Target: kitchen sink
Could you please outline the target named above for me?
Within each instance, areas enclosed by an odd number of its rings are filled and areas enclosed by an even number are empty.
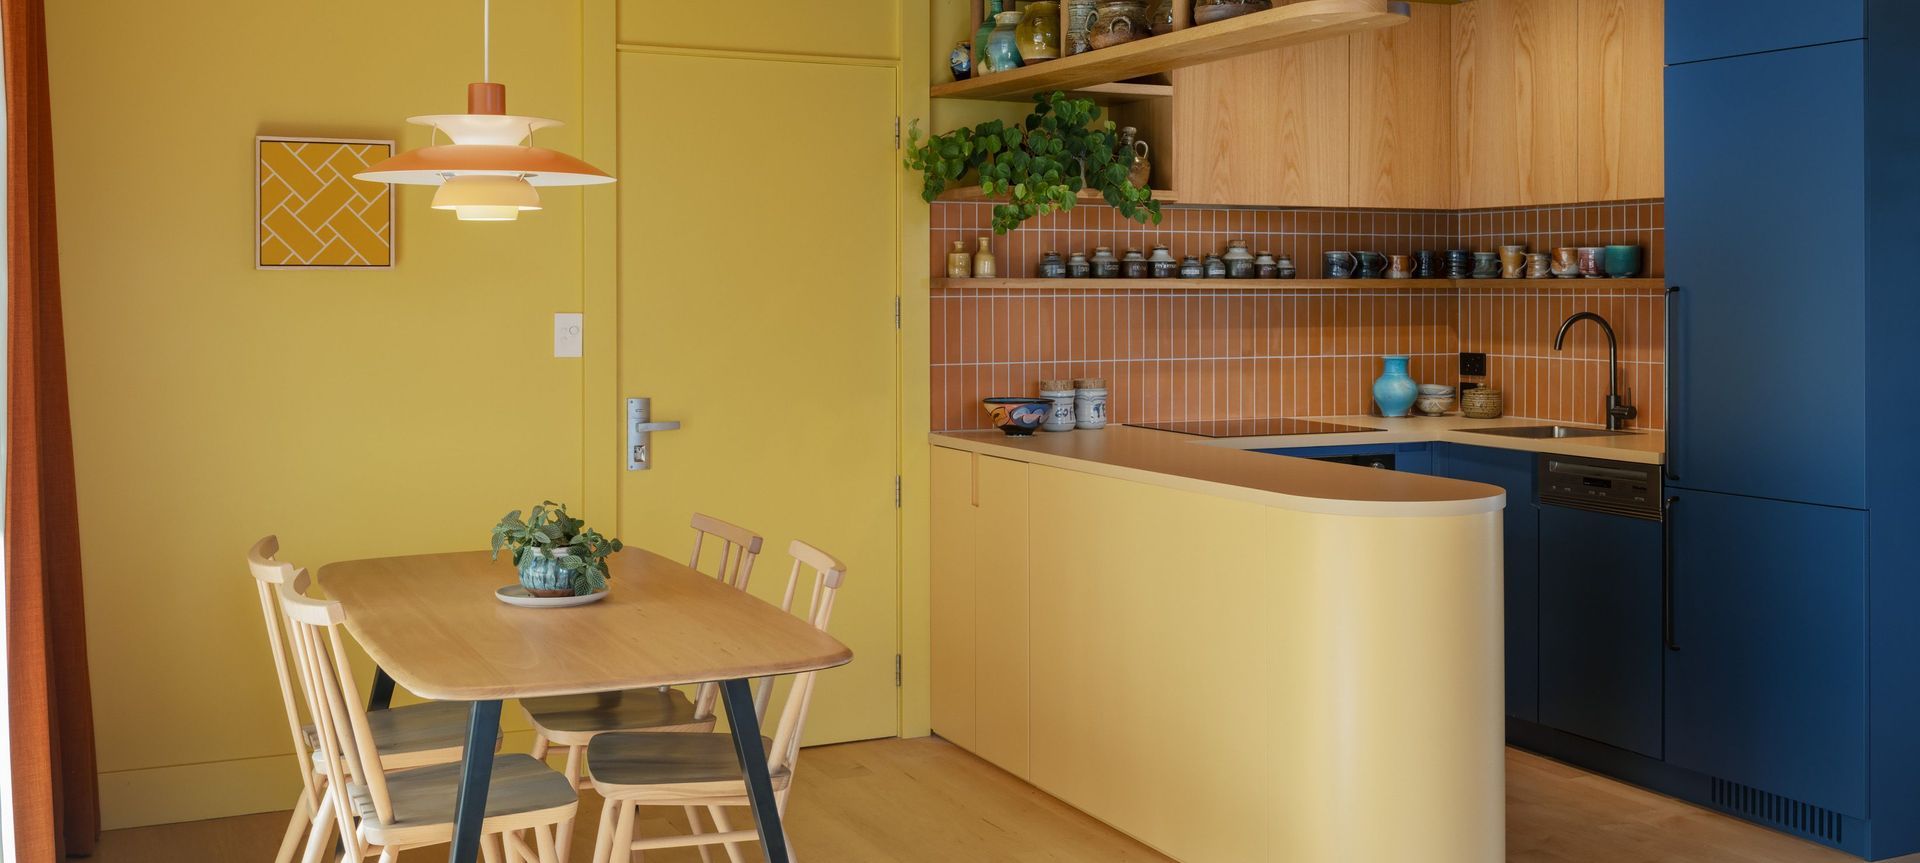
[[[1462,429],[1471,433],[1535,439],[1598,437],[1626,435],[1635,434],[1635,432],[1586,427],[1574,427],[1553,425],[1476,429]]]

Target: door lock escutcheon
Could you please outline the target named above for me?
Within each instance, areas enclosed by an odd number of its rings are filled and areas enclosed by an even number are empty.
[[[652,421],[650,414],[650,398],[627,398],[628,454],[627,467],[629,471],[646,470],[651,467],[650,439],[653,432],[681,429],[681,423],[677,421]]]

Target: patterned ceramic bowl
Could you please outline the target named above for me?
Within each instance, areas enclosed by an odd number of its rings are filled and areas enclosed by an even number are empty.
[[[1050,412],[1052,401],[1045,399],[1022,398],[988,398],[981,402],[988,412],[994,426],[1010,436],[1031,435],[1044,421]]]

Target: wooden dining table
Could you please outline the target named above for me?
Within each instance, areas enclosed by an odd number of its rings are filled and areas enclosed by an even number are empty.
[[[718,682],[763,850],[772,863],[789,861],[748,680],[828,668],[851,662],[852,650],[804,620],[673,560],[632,545],[608,559],[610,592],[603,601],[571,608],[522,608],[499,601],[494,590],[518,582],[514,567],[481,551],[378,558],[328,564],[318,572],[319,585],[344,608],[348,630],[378,665],[369,707],[386,709],[395,682],[422,698],[471,703],[449,860],[472,863],[477,857],[503,699]]]

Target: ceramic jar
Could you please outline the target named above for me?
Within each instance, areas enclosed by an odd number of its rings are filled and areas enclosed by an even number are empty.
[[[1057,251],[1046,251],[1038,267],[1038,277],[1043,278],[1066,278],[1066,265]]]
[[[1173,0],[1155,0],[1150,7],[1148,13],[1148,30],[1151,35],[1162,35],[1173,32],[1174,28],[1173,13]]]
[[[1073,252],[1066,263],[1066,273],[1068,278],[1088,278],[1091,274],[1091,265],[1083,252]]]
[[[1058,432],[1072,431],[1076,424],[1076,391],[1073,380],[1060,380],[1044,380],[1040,382],[1040,397],[1049,400],[1052,404],[1050,411],[1042,426],[1043,431]]]
[[[1120,263],[1109,247],[1100,246],[1095,249],[1091,262],[1091,277],[1105,279],[1118,278],[1120,274]]]
[[[1088,39],[1090,47],[1096,50],[1126,43],[1148,35],[1148,22],[1144,0],[1103,0],[1096,9],[1089,28]]]
[[[1270,0],[1195,0],[1192,15],[1195,24],[1206,24],[1268,9],[1272,6]]]
[[[1503,410],[1501,391],[1497,388],[1483,386],[1464,390],[1460,396],[1461,411],[1464,416],[1477,419],[1491,419],[1501,417]]]
[[[1404,355],[1383,356],[1383,374],[1374,382],[1372,390],[1375,402],[1383,417],[1405,417],[1418,397],[1418,384],[1409,373],[1409,357]]]
[[[1107,420],[1107,405],[1108,393],[1104,379],[1090,378],[1075,380],[1075,424],[1077,429],[1099,429],[1105,427]]]
[[[995,26],[995,18],[1003,9],[1001,0],[982,0],[983,15],[972,42],[972,74],[977,77],[994,71],[987,59],[986,54],[990,37]]]
[[[1222,256],[1226,267],[1226,277],[1233,279],[1246,279],[1253,278],[1255,274],[1254,256],[1248,251],[1245,240],[1229,240],[1227,252]]]
[[[1184,256],[1179,266],[1178,277],[1182,279],[1199,279],[1205,277],[1205,267],[1197,256]]]
[[[1136,249],[1128,249],[1121,260],[1120,265],[1122,278],[1133,279],[1140,279],[1149,277],[1150,269],[1146,258],[1143,253]]]
[[[1297,267],[1289,255],[1283,254],[1276,257],[1276,277],[1283,280],[1297,278]]]
[[[1060,13],[1056,0],[1036,0],[1023,8],[1016,29],[1017,47],[1024,64],[1028,65],[1061,57]]]
[[[1173,278],[1177,276],[1179,271],[1179,263],[1170,253],[1167,246],[1157,243],[1153,248],[1151,255],[1148,259],[1151,278]]]
[[[971,43],[963,41],[958,43],[949,55],[949,64],[954,81],[965,81],[971,76],[973,51]]]
[[[1069,55],[1083,53],[1091,49],[1088,39],[1091,26],[1098,0],[1065,0],[1066,12],[1066,30],[1062,39],[1064,54]]]
[[[964,241],[954,240],[947,256],[947,274],[949,278],[970,278],[973,274],[973,265],[972,254],[965,249]]]
[[[1278,279],[1278,263],[1269,252],[1261,251],[1255,256],[1253,264],[1254,268],[1254,277],[1260,279]]]
[[[978,248],[974,255],[973,268],[973,274],[975,278],[997,278],[996,258],[989,246],[989,238],[981,236],[978,240]]]
[[[988,38],[985,61],[988,72],[998,73],[1018,68],[1023,65],[1018,42],[1017,27],[1021,18],[1021,12],[1000,12],[994,19],[995,25]]]
[[[1127,126],[1120,128],[1121,158],[1129,160],[1128,183],[1139,188],[1149,188],[1151,175],[1151,161],[1149,155],[1149,145],[1143,140],[1138,140],[1136,127]]]
[[[1204,277],[1209,279],[1216,278],[1226,278],[1228,273],[1226,264],[1219,255],[1208,254],[1205,258],[1204,265]]]

